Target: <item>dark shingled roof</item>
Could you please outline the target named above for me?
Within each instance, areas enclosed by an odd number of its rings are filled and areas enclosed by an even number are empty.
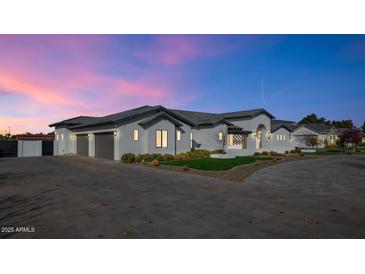
[[[117,113],[101,117],[87,117],[83,116],[77,117],[60,122],[49,125],[50,127],[60,125],[65,125],[70,129],[74,129],[110,124],[119,124],[126,123],[154,115],[156,115],[161,112],[168,114],[170,117],[188,124],[194,127],[199,126],[214,126],[221,123],[229,125],[234,125],[226,119],[243,118],[253,118],[261,114],[265,114],[271,118],[275,117],[263,109],[258,109],[217,114],[211,113],[190,111],[171,109],[167,109],[160,105],[154,106],[150,106],[146,105],[141,107]]]
[[[203,112],[187,111],[182,110],[170,109],[170,111],[189,120],[198,125],[213,125],[222,122],[225,119],[216,114]]]
[[[212,113],[202,112],[190,111],[171,109],[169,110],[190,120],[199,125],[215,125],[219,123],[225,123],[229,125],[233,125],[229,121],[229,119],[240,118],[253,118],[261,114],[264,114],[271,118],[275,118],[270,113],[263,109],[257,109],[242,111],[223,113],[218,114]]]
[[[253,118],[261,114],[265,114],[266,115],[272,119],[276,118],[275,117],[264,109],[260,108],[261,109],[256,109],[240,111],[224,113],[218,115],[226,119],[243,118]]]
[[[82,128],[100,125],[111,124],[121,122],[128,119],[130,120],[142,115],[146,113],[147,112],[153,112],[153,111],[157,112],[157,109],[161,106],[146,106],[148,105],[129,110],[109,115],[97,118],[93,120],[91,120],[81,125],[70,127],[70,129]]]
[[[320,133],[328,133],[331,129],[335,129],[336,128],[332,125],[322,124],[313,123],[310,123],[306,124],[302,124],[302,126],[306,126],[307,128],[311,129]]]
[[[55,123],[48,125],[51,127],[57,126],[60,125],[68,125],[70,126],[77,125],[85,123],[92,121],[96,119],[98,119],[98,117],[84,116],[80,116],[65,120]]]
[[[297,127],[296,122],[292,121],[282,120],[271,120],[271,132],[274,132],[281,128],[285,128],[289,131],[292,131],[296,129]]]

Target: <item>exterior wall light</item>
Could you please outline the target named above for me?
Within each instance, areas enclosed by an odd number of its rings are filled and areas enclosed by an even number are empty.
[[[118,132],[116,131],[114,131],[114,137],[117,137],[118,136]]]
[[[90,132],[88,135],[88,136],[90,139],[92,135],[91,134]]]
[[[268,134],[268,139],[271,139],[272,135],[272,133],[270,131]]]

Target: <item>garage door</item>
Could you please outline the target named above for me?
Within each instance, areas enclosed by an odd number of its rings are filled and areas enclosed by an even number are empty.
[[[112,132],[107,132],[105,133],[101,133],[95,134],[95,156],[98,157],[110,159],[114,160],[114,133]]]
[[[77,154],[80,155],[88,156],[89,154],[88,136],[87,134],[82,134],[84,135],[77,135]]]

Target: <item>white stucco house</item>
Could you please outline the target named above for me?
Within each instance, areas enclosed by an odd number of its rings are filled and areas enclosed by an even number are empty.
[[[124,153],[142,154],[146,153],[175,154],[196,149],[223,150],[227,153],[237,155],[251,155],[256,152],[269,151],[283,152],[299,147],[303,147],[301,139],[304,134],[314,134],[323,139],[330,138],[331,134],[337,132],[335,128],[328,129],[312,125],[298,125],[294,122],[289,121],[275,120],[273,115],[264,109],[258,109],[216,114],[210,113],[168,109],[162,106],[157,106],[145,106],[102,117],[91,117],[81,116],[54,123],[48,126],[55,128],[54,155],[75,154],[119,160]]]

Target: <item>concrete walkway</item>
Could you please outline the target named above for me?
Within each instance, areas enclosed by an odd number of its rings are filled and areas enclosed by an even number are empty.
[[[365,238],[365,156],[335,156],[314,160],[290,162],[277,165],[259,171],[242,183],[223,181],[201,176],[123,164],[105,160],[76,157],[51,157],[0,159],[0,227],[33,227],[36,232],[0,233],[1,238]]]

